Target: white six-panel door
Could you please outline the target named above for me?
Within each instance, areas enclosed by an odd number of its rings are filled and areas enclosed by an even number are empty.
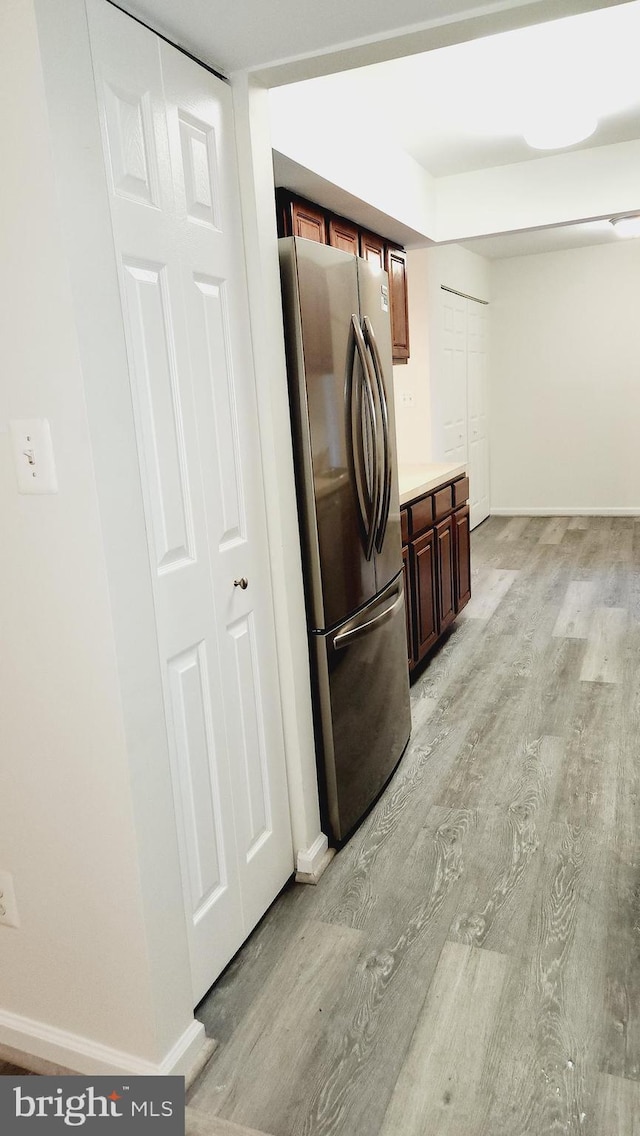
[[[201,998],[291,874],[293,864],[255,390],[253,377],[230,90],[227,85],[103,0],[88,0],[91,41],[122,300],[149,549],[192,967],[194,1002]]]
[[[442,288],[441,293],[441,415],[442,451],[444,460],[467,465],[470,482],[470,524],[472,529],[488,516],[490,509],[487,365],[487,323],[486,306]]]
[[[467,461],[467,361],[466,300],[454,293],[442,291],[443,375],[442,403],[443,413],[444,460],[460,464]]]

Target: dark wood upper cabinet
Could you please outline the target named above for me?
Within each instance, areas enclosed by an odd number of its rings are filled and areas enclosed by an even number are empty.
[[[280,236],[296,236],[326,244],[328,240],[328,229],[325,212],[318,206],[284,192],[277,191],[278,230]]]
[[[379,267],[386,270],[385,259],[385,243],[382,238],[365,230],[361,230],[359,236],[359,254],[362,258],[374,263]]]
[[[361,228],[351,221],[340,217],[305,199],[301,198],[284,188],[277,188],[276,194],[279,237],[297,236],[327,244],[363,258],[387,271],[389,278],[389,290],[393,363],[405,363],[409,357],[409,345],[406,256],[403,250],[385,241],[383,237]]]
[[[406,361],[409,357],[409,334],[406,253],[400,249],[388,246],[386,254],[386,268],[389,278],[392,333],[392,349],[394,362],[399,361]]]
[[[329,236],[328,243],[332,246],[357,256],[359,252],[360,245],[358,228],[350,222],[337,217],[331,216],[329,220]]]

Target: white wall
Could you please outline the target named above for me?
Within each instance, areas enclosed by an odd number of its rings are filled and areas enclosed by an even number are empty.
[[[291,88],[283,87],[270,91],[269,98],[272,144],[274,149],[346,193],[419,233],[430,234],[435,225],[433,177],[391,139],[387,137],[382,145],[375,121],[359,120],[355,129],[352,115],[347,108],[328,108],[313,89],[304,86]]]
[[[429,235],[437,241],[461,240],[468,237],[544,227],[579,220],[589,220],[635,210],[639,208],[640,141],[634,140],[606,146],[555,154],[528,161],[434,179],[433,190],[437,223]]]
[[[454,244],[427,249],[427,261],[430,293],[433,297],[443,284],[480,300],[488,301],[491,297],[491,264],[486,258]]]
[[[265,483],[285,745],[293,843],[298,872],[315,873],[327,847],[327,837],[321,833],[314,731],[312,712],[307,628],[295,486],[281,298],[269,115],[269,98],[267,90],[251,84],[243,73],[233,77],[234,106],[254,360],[262,442],[262,460]]]
[[[640,240],[619,241],[615,244],[493,261],[491,400],[492,510],[541,512],[640,511],[640,452],[638,426],[640,419],[640,322],[638,318],[638,281],[640,277]]]
[[[52,38],[49,79],[62,90],[73,75],[91,82],[88,50],[75,55],[70,49],[87,37],[81,0],[65,0],[53,10],[47,0],[6,0],[0,9],[0,150],[6,156],[0,187],[0,512],[3,518],[0,563],[0,751],[3,757],[0,802],[0,867],[13,873],[21,922],[19,929],[0,927],[0,1043],[84,1071],[158,1071],[174,1046],[176,1061],[201,1043],[202,1029],[193,1022],[188,992],[187,951],[171,829],[149,834],[149,825],[163,818],[162,753],[152,753],[157,772],[150,777],[144,734],[132,745],[134,726],[123,696],[113,623],[123,619],[125,603],[113,596],[118,580],[104,554],[104,527],[110,524],[110,510],[100,510],[90,418],[86,381],[90,373],[117,410],[117,349],[110,327],[109,248],[102,226],[83,229],[92,209],[99,208],[100,184],[91,180],[92,145],[83,135],[88,102],[66,102],[66,117],[46,93],[40,46]],[[6,430],[9,419],[42,416],[50,420],[60,490],[56,496],[18,496]],[[62,150],[75,139],[75,159],[66,170],[68,186],[77,181],[75,223],[84,244],[85,277],[102,330],[93,343],[94,354],[103,353],[103,371],[93,368],[82,342],[82,320],[72,286],[73,265],[67,256],[73,194],[59,207],[55,144]],[[123,426],[110,440],[109,471],[113,497],[121,488],[121,469],[130,460]],[[143,680],[131,672],[128,690],[140,683],[137,728],[154,708]],[[145,636],[145,603],[129,609],[129,636]],[[130,546],[117,550],[123,577],[136,550]],[[132,507],[120,496],[123,512]]]

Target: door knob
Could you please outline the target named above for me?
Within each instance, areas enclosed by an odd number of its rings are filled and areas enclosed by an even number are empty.
[[[234,587],[239,587],[244,591],[248,586],[248,580],[245,576],[234,580]]]

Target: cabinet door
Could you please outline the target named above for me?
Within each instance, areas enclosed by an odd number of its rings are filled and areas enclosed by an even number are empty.
[[[412,577],[414,592],[415,642],[415,662],[419,661],[438,638],[438,622],[436,592],[435,530],[431,529],[411,545]]]
[[[470,599],[471,593],[470,568],[470,529],[469,508],[467,505],[455,512],[454,517],[454,549],[455,571],[455,607],[456,613],[460,611]]]
[[[322,211],[303,202],[294,200],[291,204],[292,235],[322,243],[327,243],[327,229],[325,217]]]
[[[400,513],[401,521],[401,536],[403,545],[407,545],[409,542],[410,529],[409,522],[409,512],[407,508],[402,508]]]
[[[321,208],[303,199],[294,197],[287,190],[277,190],[278,219],[279,236],[296,236],[322,243],[327,243],[327,226],[325,213]]]
[[[380,237],[367,231],[361,230],[359,236],[360,237],[359,244],[360,244],[359,255],[364,259],[371,261],[381,268],[385,270],[385,247],[384,240]]]
[[[399,249],[387,247],[386,266],[389,278],[392,337],[392,350],[394,362],[403,361],[409,359],[409,339],[406,258],[405,252]]]
[[[410,669],[413,664],[413,628],[412,605],[412,599],[410,583],[410,568],[409,551],[408,547],[403,547],[402,551],[403,561],[403,574],[405,605],[405,610],[408,662]]]
[[[436,541],[436,551],[438,578],[438,603],[440,619],[440,631],[444,630],[455,618],[455,606],[453,517],[450,516],[435,527]]]
[[[340,218],[332,216],[329,221],[329,244],[353,255],[358,255],[359,249],[359,232],[356,226],[350,222]]]

